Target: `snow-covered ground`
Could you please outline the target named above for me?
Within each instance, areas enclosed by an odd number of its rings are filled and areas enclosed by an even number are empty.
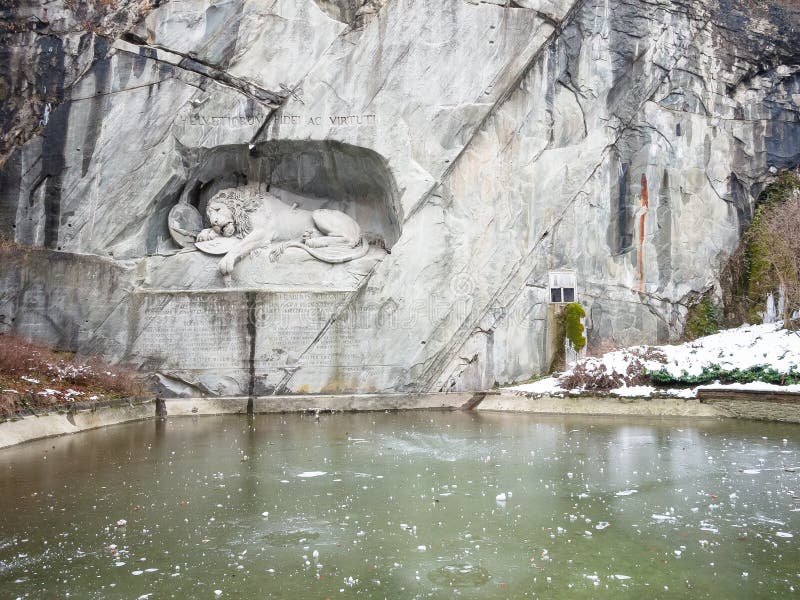
[[[657,346],[638,346],[608,353],[598,358],[587,358],[574,363],[563,373],[527,384],[506,388],[515,391],[535,395],[593,394],[598,393],[597,381],[614,381],[617,385],[601,391],[613,395],[631,397],[648,397],[655,395],[693,398],[700,387],[718,389],[772,390],[800,392],[800,385],[776,385],[760,382],[724,385],[715,383],[694,387],[666,388],[643,384],[641,374],[643,370],[652,371],[664,370],[679,378],[682,374],[693,376],[700,375],[705,368],[717,365],[725,371],[744,370],[761,365],[783,373],[800,368],[800,333],[783,329],[779,323],[735,328],[679,345]]]

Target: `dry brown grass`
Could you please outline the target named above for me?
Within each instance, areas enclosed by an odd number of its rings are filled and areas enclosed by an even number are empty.
[[[135,371],[118,366],[112,367],[95,357],[79,357],[71,353],[58,352],[11,334],[0,334],[0,418],[26,412],[74,406],[75,404],[94,403],[121,398],[142,398],[150,395]]]

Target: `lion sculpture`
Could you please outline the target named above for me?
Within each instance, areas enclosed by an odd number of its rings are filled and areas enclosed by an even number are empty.
[[[219,262],[219,271],[229,278],[237,261],[246,256],[256,249],[276,244],[269,255],[274,262],[287,248],[300,248],[319,261],[334,264],[348,262],[365,256],[369,250],[369,244],[363,239],[360,227],[356,221],[341,211],[328,209],[307,210],[288,205],[272,194],[267,193],[248,198],[236,190],[228,189],[218,193],[209,201],[206,212],[211,227],[202,230],[197,234],[196,241],[202,242],[221,237],[239,239]]]

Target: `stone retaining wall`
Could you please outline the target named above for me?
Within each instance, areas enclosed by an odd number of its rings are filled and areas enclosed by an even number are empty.
[[[494,393],[476,393],[358,395],[272,396],[253,398],[254,414],[305,412],[413,410],[465,410],[554,414],[661,417],[734,418],[800,423],[800,404],[736,399],[708,401],[665,398],[540,397],[534,398],[510,392]],[[226,398],[178,398],[133,404],[123,401],[115,405],[80,411],[28,416],[15,420],[0,422],[0,448],[38,439],[133,421],[163,417],[198,416],[247,413],[248,397],[230,397]]]

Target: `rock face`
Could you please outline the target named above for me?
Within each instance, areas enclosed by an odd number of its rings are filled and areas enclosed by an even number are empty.
[[[175,0],[155,5],[119,2],[88,30],[58,29],[52,17],[81,24],[69,3],[15,9],[19,31],[6,32],[3,99],[15,98],[1,125],[10,149],[0,171],[0,234],[20,245],[5,244],[0,271],[0,326],[61,346],[138,364],[173,394],[252,395],[283,393],[470,390],[526,378],[547,368],[549,273],[573,273],[576,298],[586,308],[589,345],[665,342],[680,335],[688,304],[717,285],[718,272],[752,216],[755,199],[774,173],[800,164],[800,11],[788,0],[757,6],[747,0],[293,0]],[[175,243],[175,227],[203,220],[210,199],[222,190],[239,188],[272,195],[297,210],[333,209],[359,223],[366,255],[338,265],[321,262],[295,246],[271,262],[269,248],[257,248],[237,261],[228,281],[219,270],[220,258]],[[58,76],[57,96],[24,95]],[[53,57],[51,47],[69,48],[69,59]],[[13,64],[38,64],[32,72],[16,73]]]

